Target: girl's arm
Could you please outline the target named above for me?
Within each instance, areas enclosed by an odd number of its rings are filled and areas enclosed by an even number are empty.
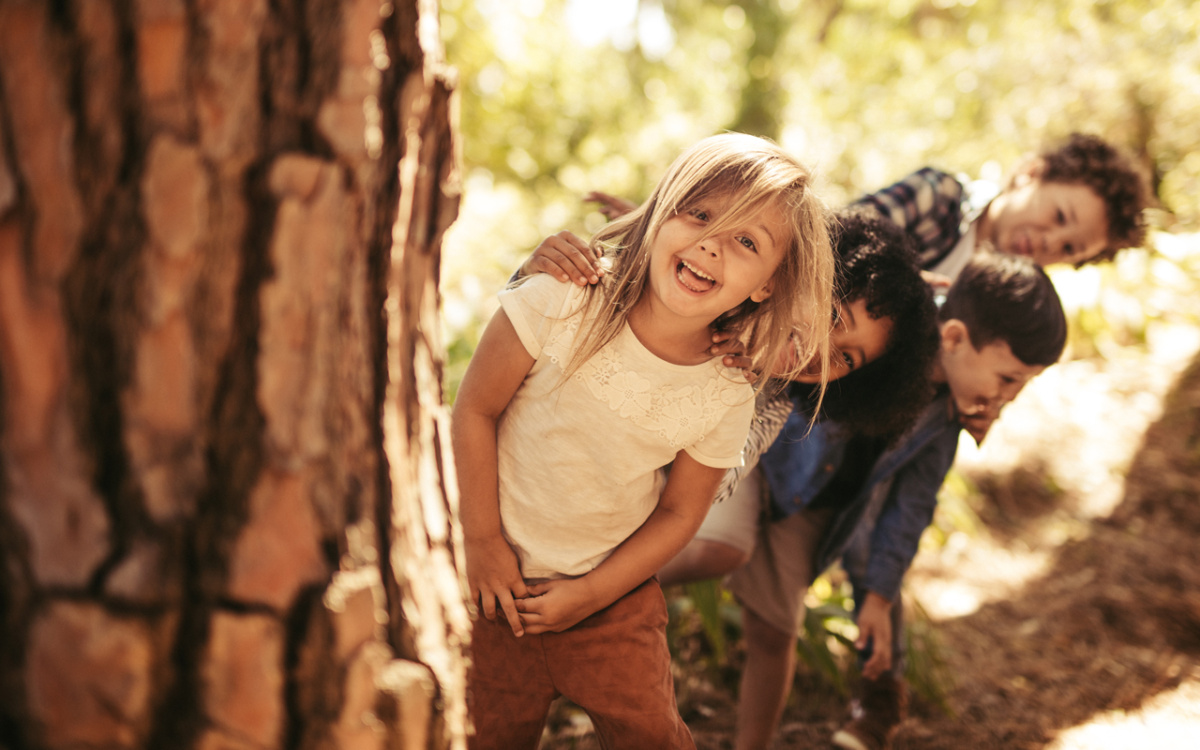
[[[651,577],[692,539],[708,511],[726,469],[705,466],[683,451],[676,456],[658,504],[647,520],[598,567],[580,578],[556,580],[529,586],[530,597],[516,602],[528,633],[561,632],[612,603]]]
[[[533,365],[534,359],[524,347],[504,310],[500,308],[490,321],[464,375],[454,406],[451,433],[461,497],[460,512],[463,525],[469,595],[473,603],[482,603],[483,613],[488,620],[495,620],[498,602],[515,635],[523,635],[522,624],[513,600],[528,596],[516,555],[501,533],[498,491],[497,425],[500,417]]]

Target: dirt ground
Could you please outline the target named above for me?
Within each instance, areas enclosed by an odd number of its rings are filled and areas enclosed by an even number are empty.
[[[1200,356],[1177,354],[1171,361],[1061,364],[1050,370],[1012,405],[981,448],[963,447],[955,470],[968,494],[968,517],[938,521],[907,579],[906,596],[924,608],[945,666],[946,708],[917,696],[893,744],[896,750],[1045,748],[1051,750],[1200,747],[1200,405]],[[732,749],[734,692],[740,665],[736,644],[724,669],[681,659],[677,667],[682,709],[700,750]],[[774,749],[823,748],[844,717],[845,701],[820,676],[800,670]],[[597,748],[586,718],[561,705],[551,719],[543,749]],[[682,654],[695,650],[676,643]]]

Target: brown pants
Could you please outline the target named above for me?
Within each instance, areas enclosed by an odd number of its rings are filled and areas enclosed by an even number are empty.
[[[578,705],[590,715],[603,749],[695,749],[691,735],[678,713],[670,669],[670,657],[665,635],[667,620],[665,601],[656,580],[650,579],[611,605],[563,632],[515,637],[502,616],[492,623],[481,617],[474,622],[469,692],[475,731],[468,744],[472,750],[532,750],[537,747],[550,705],[561,694]]]

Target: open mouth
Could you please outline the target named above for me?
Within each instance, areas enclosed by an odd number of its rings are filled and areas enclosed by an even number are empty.
[[[961,413],[967,416],[976,416],[986,413],[989,407],[989,402],[986,400],[977,400],[971,406],[960,409]]]
[[[709,291],[716,285],[716,279],[684,260],[680,260],[676,267],[676,277],[680,284],[691,291],[701,293]]]

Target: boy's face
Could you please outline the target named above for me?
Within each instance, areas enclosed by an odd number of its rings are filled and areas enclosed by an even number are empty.
[[[1007,341],[998,340],[976,350],[972,343],[966,326],[958,319],[942,322],[941,337],[940,366],[959,413],[969,416],[985,412],[998,413],[1000,407],[1013,400],[1027,382],[1044,370],[1046,366],[1026,364],[1013,354]]]
[[[1055,263],[1077,263],[1088,260],[1100,253],[1107,245],[1108,221],[1104,201],[1089,187],[1082,184],[1045,181],[1035,174],[1018,174],[1012,185],[995,198],[986,210],[980,225],[981,238],[989,241],[1001,252],[1029,256],[1041,267]]]

